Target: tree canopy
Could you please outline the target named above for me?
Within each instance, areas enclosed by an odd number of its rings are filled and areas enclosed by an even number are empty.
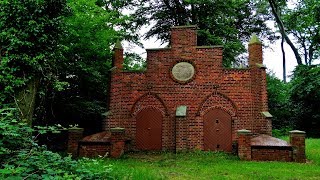
[[[101,130],[101,121],[104,117],[103,114],[107,111],[110,68],[112,64],[112,59],[113,53],[112,48],[116,41],[124,39],[131,41],[136,41],[135,32],[132,32],[131,29],[127,28],[130,17],[120,14],[117,10],[107,11],[97,5],[95,0],[72,0],[67,3],[70,8],[70,12],[69,16],[65,17],[66,31],[65,37],[61,43],[68,48],[62,53],[67,60],[64,64],[60,64],[58,77],[61,82],[66,82],[60,90],[48,88],[42,101],[40,101],[42,109],[39,109],[39,115],[37,118],[41,124],[45,124],[53,122],[63,124],[78,124],[81,126],[86,126],[86,133],[93,133]]]
[[[5,0],[0,2],[0,59],[1,63],[0,70],[0,100],[1,106],[10,103],[15,102],[20,111],[21,118],[30,122],[33,115],[33,111],[35,103],[35,95],[37,91],[37,87],[39,83],[57,82],[57,66],[65,60],[62,54],[64,47],[60,42],[65,31],[63,17],[68,11],[65,0],[53,1],[48,1],[42,0],[34,1],[30,0],[22,1],[17,1]]]
[[[283,15],[283,20],[286,24],[287,32],[293,36],[300,54],[303,57],[305,65],[311,65],[315,60],[319,60],[320,52],[320,0],[298,0],[295,8],[286,10],[288,11]]]
[[[320,35],[319,22],[320,24],[319,11],[319,0],[298,0],[293,6],[293,8],[288,6],[288,2],[282,1],[268,0],[274,18],[282,36],[288,44],[294,53],[298,65],[306,64],[304,65],[311,65],[314,60],[319,59]],[[292,39],[289,35],[293,35]]]
[[[189,25],[190,24],[199,26],[198,45],[224,45],[224,66],[230,66],[232,62],[236,62],[238,55],[245,52],[245,45],[249,39],[252,33],[263,35],[266,35],[269,31],[265,23],[267,16],[259,13],[258,8],[254,2],[249,0],[180,0],[140,1],[132,0],[128,1],[118,0],[106,0],[102,1],[107,9],[132,9],[133,13],[132,13],[134,24],[138,29],[145,25],[151,25],[150,30],[145,34],[145,38],[149,38],[155,36],[163,42],[170,42],[170,28],[173,26]]]

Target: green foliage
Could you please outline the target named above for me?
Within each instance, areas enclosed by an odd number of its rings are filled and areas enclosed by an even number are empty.
[[[46,124],[59,123],[63,125],[74,124],[78,124],[83,127],[86,127],[86,133],[90,134],[101,130],[101,120],[105,118],[102,114],[107,111],[108,96],[110,69],[112,65],[112,60],[113,54],[112,47],[117,40],[125,39],[135,41],[134,33],[126,28],[130,17],[122,15],[117,11],[107,11],[97,5],[95,0],[70,0],[67,5],[70,6],[71,13],[64,19],[66,24],[66,35],[63,41],[64,46],[68,47],[63,55],[69,60],[58,67],[58,79],[62,82],[67,83],[57,83],[52,86],[47,87],[41,100],[38,106],[43,107],[38,109],[37,119],[39,124]]]
[[[37,127],[34,129],[24,123],[17,121],[16,109],[9,108],[9,109],[0,109],[0,164],[1,162],[0,171],[0,178],[3,179],[75,179],[105,179],[110,177],[111,167],[106,165],[100,166],[101,159],[94,160],[86,159],[81,159],[77,161],[72,159],[71,156],[63,157],[60,155],[47,150],[47,148],[43,146],[39,146],[32,135],[36,133],[41,134],[49,132],[57,132],[62,126],[52,127]],[[99,164],[99,169],[97,164]]]
[[[289,131],[292,131],[293,129],[292,127],[284,126],[282,127],[278,127],[277,129],[273,128],[272,131],[272,136],[274,137],[281,138],[285,136],[288,136],[289,135]],[[277,116],[276,118],[278,118]]]
[[[286,135],[285,133],[292,129],[297,129],[306,131],[308,136],[320,136],[319,132],[320,122],[320,109],[319,111],[320,103],[320,69],[319,65],[313,65],[309,66],[305,65],[301,65],[296,67],[291,82],[287,83],[282,82],[273,75],[268,75],[267,78],[268,96],[269,110],[273,116],[273,128],[275,129],[273,132],[275,136],[279,136]]]
[[[0,60],[1,64],[0,69],[0,102],[13,102],[13,95],[19,88],[23,88],[32,77],[40,77],[54,82],[56,65],[64,60],[61,53],[64,48],[59,42],[65,26],[63,24],[62,17],[67,11],[66,1],[62,0],[56,1],[36,0],[38,1],[30,0],[21,1],[9,0],[2,0],[0,3]]]
[[[246,51],[245,47],[252,33],[261,34],[266,34],[268,30],[264,22],[267,16],[258,12],[256,4],[253,1],[247,0],[183,0],[185,1],[170,0],[153,1],[145,0],[140,1],[136,0],[123,1],[123,0],[106,0],[100,1],[108,10],[117,9],[132,9],[134,19],[133,20],[136,28],[140,28],[145,25],[152,25],[149,31],[145,34],[145,38],[149,38],[155,36],[163,42],[170,42],[170,31],[172,26],[179,26],[192,24],[199,26],[199,32],[198,45],[224,45],[224,65],[228,67],[235,61],[235,57]]]
[[[284,83],[284,82],[280,80],[272,74],[267,74],[267,81],[268,103],[269,111],[273,116],[272,120],[272,124],[273,128],[278,130],[274,132],[278,135],[279,129],[282,133],[282,129],[286,130],[294,127],[295,123],[293,120],[292,108],[291,107],[289,89],[290,91],[290,84]]]
[[[147,66],[145,59],[142,58],[139,54],[133,53],[125,53],[124,62],[123,67],[124,65],[124,70],[135,71],[144,71],[146,68],[146,64]]]
[[[286,26],[288,32],[296,39],[296,43],[301,55],[303,55],[306,65],[311,65],[315,60],[319,60],[320,56],[320,0],[298,0],[296,6],[292,9],[287,9],[283,16],[283,20]]]
[[[27,148],[31,146],[32,144],[32,140],[28,137],[30,137],[31,133],[33,133],[33,129],[25,123],[19,121],[17,117],[16,109],[12,108],[9,108],[5,109],[0,109],[0,138],[1,136],[0,143],[0,157],[1,155],[0,161],[1,165],[3,163],[5,159],[9,158],[12,156],[16,155],[16,154],[18,150]]]
[[[319,132],[320,122],[320,90],[319,92],[320,86],[320,66],[315,66],[317,65],[311,66],[301,65],[296,68],[293,75],[291,92],[289,93],[291,94],[290,98],[294,106],[297,120],[297,126],[301,129],[307,131],[307,135],[316,136],[320,136]]]
[[[105,179],[110,178],[111,169],[109,165],[105,165],[101,166],[103,159],[85,159],[73,160],[71,156],[63,157],[60,155],[47,150],[45,147],[38,147],[27,151],[20,151],[16,157],[10,158],[10,161],[3,166],[3,169],[0,169],[0,177],[5,178],[9,178],[13,179],[16,178],[20,179],[24,178],[37,179],[77,179]]]

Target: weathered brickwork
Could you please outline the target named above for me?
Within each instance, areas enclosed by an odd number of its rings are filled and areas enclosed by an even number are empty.
[[[129,150],[130,149],[131,149],[129,145],[130,140],[125,136],[125,129],[121,128],[113,128],[109,131],[106,131],[84,137],[80,142],[79,140],[77,145],[76,145],[78,153],[77,152],[78,156],[83,157],[95,157],[99,156],[106,157],[118,158],[122,156],[124,152]]]
[[[111,149],[111,144],[110,142],[102,143],[91,142],[89,143],[80,143],[79,146],[79,157],[96,157],[100,156],[104,157],[105,156],[109,157]]]
[[[252,160],[257,161],[280,161],[291,162],[292,160],[292,148],[290,147],[283,148],[279,147],[273,147],[275,148],[267,147],[252,147],[252,152],[251,157],[252,155]]]
[[[237,130],[238,134],[238,142],[237,140],[238,147],[238,155],[241,160],[266,161],[277,161],[294,162],[298,162],[302,163],[306,162],[305,149],[305,132],[301,131],[290,131],[290,143],[270,136],[266,135],[253,136],[250,130],[241,129],[243,130]]]
[[[306,162],[305,145],[305,139],[306,133],[304,131],[300,131],[294,130],[295,131],[290,131],[290,142],[293,148],[293,159],[295,162],[299,162],[303,163]]]
[[[79,141],[83,138],[83,133],[84,129],[82,128],[70,128],[68,131],[68,143],[67,152],[73,155],[73,156],[77,156],[78,154],[78,145]]]
[[[265,133],[271,135],[271,121],[260,113],[268,110],[267,105],[266,76],[265,68],[261,67],[262,62],[262,47],[261,43],[255,42],[249,44],[249,68],[243,69],[226,69],[222,67],[223,51],[223,46],[203,47],[197,46],[196,26],[189,26],[185,27],[176,27],[172,28],[171,37],[171,47],[159,49],[147,49],[147,70],[144,72],[125,72],[122,70],[123,56],[123,50],[120,46],[115,48],[114,62],[114,66],[111,79],[110,102],[110,113],[103,125],[105,130],[116,127],[122,127],[126,129],[126,134],[130,136],[132,140],[132,147],[135,148],[136,120],[136,115],[142,110],[148,107],[152,107],[158,109],[162,114],[162,150],[203,149],[203,117],[211,108],[218,108],[224,110],[231,116],[232,122],[232,140],[236,142],[238,129],[246,129],[250,130],[255,134]],[[195,70],[195,74],[192,79],[187,82],[180,82],[173,78],[171,71],[174,65],[180,62],[188,62],[194,66]],[[187,117],[175,117],[177,107],[182,105],[187,106]]]
[[[242,130],[238,130],[238,155],[240,159],[245,160],[251,160],[251,141],[252,135],[251,131],[243,129]]]

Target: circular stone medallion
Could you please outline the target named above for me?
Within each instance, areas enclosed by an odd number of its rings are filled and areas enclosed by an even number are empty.
[[[180,62],[173,66],[172,70],[172,74],[175,79],[181,82],[186,82],[193,78],[194,74],[195,74],[195,70],[194,66],[190,63],[186,62]]]

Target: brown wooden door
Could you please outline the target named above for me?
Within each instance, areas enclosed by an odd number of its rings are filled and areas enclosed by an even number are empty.
[[[208,111],[204,116],[204,150],[209,151],[222,151],[231,152],[232,150],[232,136],[231,117],[228,113],[221,109],[216,109],[216,108]]]
[[[139,112],[136,117],[136,145],[137,149],[142,150],[161,150],[162,148],[162,115],[160,111],[156,109],[152,108],[146,108]]]

